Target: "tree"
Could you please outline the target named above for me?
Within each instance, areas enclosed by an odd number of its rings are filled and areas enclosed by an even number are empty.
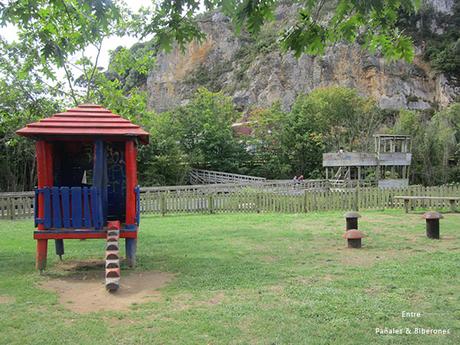
[[[287,113],[282,111],[280,103],[278,102],[266,109],[256,109],[251,112],[251,125],[253,132],[248,141],[253,157],[253,168],[250,175],[261,176],[271,179],[290,178],[292,171],[290,162],[286,161],[283,156],[283,135],[286,130],[286,125]]]
[[[369,150],[373,142],[373,135],[382,122],[382,113],[372,99],[359,96],[354,89],[339,87],[318,88],[307,95],[300,95],[296,100],[290,112],[283,112],[277,104],[269,109],[255,112],[254,117],[254,136],[251,144],[255,146],[255,154],[256,160],[269,167],[269,171],[264,172],[262,176],[277,178],[289,178],[295,175],[303,175],[310,178],[318,178],[322,176],[322,153],[329,151],[335,151],[342,147],[348,150]]]
[[[16,135],[15,131],[30,122],[36,121],[44,116],[48,116],[58,111],[60,103],[51,98],[52,91],[42,84],[30,76],[26,79],[8,78],[0,79],[0,191],[16,191],[31,190],[35,185],[36,174],[35,157],[35,151],[31,142],[25,138]],[[8,66],[1,56],[0,61],[5,63],[0,66]]]
[[[453,1],[450,13],[441,13],[433,9],[433,1],[424,1],[417,13],[402,13],[398,19],[400,27],[404,29],[407,34],[414,38],[417,46],[422,47],[422,55],[425,60],[429,61],[433,70],[444,73],[452,82],[459,84],[458,76],[460,75],[460,1]]]
[[[128,33],[141,37],[153,35],[152,42],[144,57],[138,54],[132,55],[125,48],[115,51],[113,62],[143,61],[128,70],[128,75],[118,74],[124,80],[119,88],[123,88],[123,84],[131,85],[133,80],[140,79],[136,72],[149,65],[156,51],[171,48],[174,42],[184,49],[186,43],[205,38],[198,25],[196,14],[204,8],[208,10],[218,8],[233,19],[236,30],[244,29],[256,35],[263,24],[273,19],[274,8],[282,1],[268,0],[207,0],[203,2],[195,0],[177,1],[162,0],[153,2],[153,8],[146,8],[134,14],[130,13],[122,1],[102,0],[81,1],[77,0],[11,0],[5,4],[0,4],[0,25],[12,24],[18,29],[19,37],[16,47],[23,52],[20,76],[31,72],[41,74],[44,81],[70,98],[74,104],[93,101],[98,98],[97,89],[107,86],[101,75],[98,63],[103,41],[110,35]],[[326,47],[341,41],[356,42],[371,51],[380,51],[389,59],[413,59],[413,49],[411,41],[397,26],[398,13],[413,13],[417,7],[418,0],[375,0],[371,1],[349,0],[332,1],[326,0],[311,0],[298,3],[299,8],[298,17],[293,25],[285,28],[280,38],[281,46],[299,56],[304,53],[321,55]],[[68,87],[57,78],[57,70],[62,70]],[[93,60],[86,54],[89,46],[97,51]],[[3,44],[0,53],[5,54],[11,46]]]
[[[292,131],[321,133],[325,145],[325,149],[330,150],[337,150],[341,147],[351,151],[363,151],[371,149],[373,143],[372,138],[374,133],[381,123],[382,112],[378,109],[374,100],[370,98],[359,96],[355,89],[340,87],[327,87],[316,89],[307,95],[303,95],[299,96],[293,105],[288,123],[292,123]]]
[[[358,150],[370,150],[372,136],[381,123],[381,113],[376,106],[373,100],[359,96],[354,89],[339,87],[329,87],[327,88],[319,88],[306,95],[299,96],[295,102],[286,120],[285,132],[283,136],[283,145],[286,157],[292,162],[294,173],[318,177],[322,174],[321,162],[323,152],[330,151],[335,151],[342,147],[349,151]]]
[[[171,126],[171,120],[170,113],[166,113],[156,114],[148,113],[149,116],[143,116],[142,121],[143,126],[150,134],[150,140],[149,144],[139,148],[139,178],[142,185],[152,186],[155,185],[181,185],[187,183],[187,178],[190,167],[188,156],[181,146],[176,133],[177,128]]]
[[[188,104],[177,108],[170,112],[170,126],[174,129],[176,137],[188,159],[190,165],[196,168],[201,168],[232,172],[237,172],[245,161],[247,156],[245,149],[244,144],[239,142],[234,133],[231,126],[236,120],[239,115],[236,111],[230,97],[225,96],[221,93],[214,93],[202,88],[195,93],[195,94]]]
[[[420,0],[374,0],[370,1],[352,0],[341,0],[337,1],[323,0],[309,0],[307,1],[293,1],[298,7],[298,15],[294,23],[286,27],[281,34],[280,41],[283,48],[294,52],[297,57],[304,53],[316,55],[323,53],[326,47],[341,41],[356,42],[372,52],[379,51],[389,59],[404,59],[410,62],[414,55],[412,40],[397,26],[399,14],[412,14],[418,9]],[[219,8],[232,19],[237,30],[245,29],[250,32],[256,34],[265,23],[274,19],[274,9],[283,1],[267,0],[206,0],[202,2],[196,0],[176,1],[163,0],[158,2],[153,9],[145,9],[137,19],[138,30],[143,36],[154,34],[154,39],[158,47],[170,49],[173,42],[177,42],[182,48],[188,42],[194,39],[202,39],[203,35],[198,26],[195,15],[201,8],[202,3],[207,10]]]
[[[150,144],[139,148],[139,168],[140,182],[145,185],[175,185],[187,183],[188,173],[192,167],[233,172],[241,172],[249,157],[245,149],[245,145],[235,136],[231,126],[239,115],[235,110],[231,99],[219,93],[213,93],[205,89],[198,89],[187,105],[178,107],[171,111],[158,114],[151,111],[138,109],[143,116],[135,119],[151,134]],[[126,113],[126,117],[133,116]]]
[[[395,134],[411,135],[412,147],[412,161],[410,169],[410,179],[412,183],[435,184],[434,178],[436,174],[435,167],[439,165],[436,145],[435,142],[433,127],[429,125],[429,120],[427,113],[405,110],[400,111],[396,122],[391,132]]]
[[[394,134],[407,134],[412,136],[412,148],[411,181],[414,183],[420,183],[426,185],[434,185],[444,183],[460,181],[460,104],[456,103],[432,115],[428,113],[404,110],[400,111],[398,118],[392,130]]]
[[[57,70],[63,70],[65,77],[70,97],[75,105],[79,103],[88,101],[93,97],[94,84],[98,69],[98,61],[103,41],[109,36],[115,34],[122,34],[126,29],[124,20],[128,15],[121,4],[115,3],[110,0],[92,0],[88,1],[68,0],[11,0],[6,5],[0,4],[0,25],[12,24],[18,29],[18,39],[14,46],[17,50],[23,51],[21,67],[17,73],[22,76],[31,73],[40,74],[43,80],[54,83],[54,88],[63,90],[63,85],[57,78]],[[86,53],[88,46],[93,46],[96,50],[96,55],[93,61]],[[14,47],[9,45],[2,39],[3,43],[1,53],[5,54]],[[76,62],[72,60],[78,55]]]
[[[440,166],[438,177],[443,184],[449,181],[460,181],[460,103],[456,103],[436,113],[433,117],[431,122],[436,132],[436,138],[438,146]]]

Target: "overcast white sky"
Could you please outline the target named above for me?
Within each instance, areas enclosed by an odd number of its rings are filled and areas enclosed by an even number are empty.
[[[113,50],[119,46],[129,47],[138,42],[138,38],[126,36],[122,37],[113,36],[106,39],[103,43],[98,65],[104,68],[107,68],[109,61],[109,51]],[[129,8],[133,11],[139,10],[142,6],[146,7],[152,4],[151,0],[125,0],[125,2]],[[9,26],[2,28],[0,35],[10,41],[14,40],[17,36],[16,35],[17,30],[13,26],[9,25]],[[88,47],[87,54],[91,56],[94,59],[97,52],[95,47]]]

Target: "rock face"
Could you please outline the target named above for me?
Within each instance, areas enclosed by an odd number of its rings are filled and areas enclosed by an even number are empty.
[[[446,14],[452,13],[452,9],[455,0],[428,0],[424,2],[427,3],[432,6],[435,11],[443,13],[448,13]]]
[[[451,85],[443,75],[436,75],[422,59],[417,57],[412,64],[401,62],[388,63],[383,58],[371,55],[356,45],[339,44],[328,49],[325,55],[320,57],[303,56],[297,60],[291,53],[281,53],[275,44],[280,23],[288,21],[292,18],[295,10],[292,6],[280,6],[276,14],[277,22],[267,25],[262,32],[262,41],[255,42],[243,35],[238,37],[234,34],[229,19],[219,13],[209,14],[200,21],[200,26],[206,34],[206,40],[200,44],[191,42],[183,53],[178,49],[158,56],[156,65],[146,81],[150,107],[161,112],[181,104],[185,104],[198,87],[204,86],[213,91],[221,91],[233,98],[234,102],[240,110],[247,110],[252,107],[267,107],[279,100],[284,109],[289,109],[299,94],[311,92],[314,88],[335,85],[357,88],[361,94],[374,97],[380,106],[387,109],[426,109],[436,106],[446,106],[460,94],[460,89]],[[434,6],[438,6],[440,11],[448,12],[453,2],[449,0],[437,1],[431,0]]]

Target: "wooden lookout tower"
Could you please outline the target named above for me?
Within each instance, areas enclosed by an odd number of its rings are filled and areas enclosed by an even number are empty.
[[[91,104],[83,104],[77,107],[30,124],[16,132],[20,135],[36,140],[36,152],[38,183],[35,193],[35,224],[34,239],[37,240],[36,269],[43,270],[46,266],[48,240],[55,240],[56,252],[61,257],[64,253],[64,239],[106,239],[106,286],[110,291],[118,289],[120,274],[118,238],[124,238],[128,265],[133,266],[135,262],[139,221],[139,189],[137,182],[136,148],[138,143],[147,144],[149,134],[138,126],[100,106]]]
[[[374,136],[374,152],[348,152],[344,149],[337,152],[323,154],[323,166],[326,172],[326,177],[331,183],[331,187],[348,187],[368,185],[377,185],[382,188],[403,187],[409,185],[409,170],[411,162],[411,138],[407,135],[386,135],[380,134]]]

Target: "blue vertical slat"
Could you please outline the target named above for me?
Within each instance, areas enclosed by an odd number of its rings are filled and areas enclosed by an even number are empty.
[[[61,228],[62,226],[61,208],[59,187],[52,187],[52,195],[53,215],[53,227],[56,228]]]
[[[96,140],[94,146],[94,152],[93,173],[93,186],[96,187],[100,187],[102,186],[103,174],[103,148],[104,150],[103,142],[100,140]]]
[[[85,228],[91,228],[91,218],[90,214],[89,197],[88,187],[83,187],[83,204],[84,220],[84,224]]]
[[[49,187],[45,187],[44,189],[43,187],[44,201],[44,225],[45,229],[50,229],[52,225],[51,206],[51,196],[50,189]]]
[[[102,215],[102,213],[100,209],[100,205],[98,193],[97,194],[98,189],[95,187],[91,187],[90,191],[91,201],[91,209],[93,226],[97,229],[101,229]]]
[[[96,197],[96,199],[93,203],[92,208],[95,213],[93,213],[93,219],[95,214],[98,223],[94,223],[95,227],[99,229],[101,228],[104,220],[104,212],[105,208],[103,205],[104,200],[103,196],[106,193],[101,193],[104,189],[107,190],[105,181],[104,183],[106,173],[104,172],[106,168],[105,164],[104,145],[103,141],[97,140],[95,143],[95,150],[93,170],[93,185],[96,189],[92,198]]]
[[[37,227],[39,223],[38,214],[38,197],[39,191],[36,187],[34,195],[34,223],[35,227]]]
[[[96,187],[91,187],[90,189],[91,213],[93,226],[96,228],[98,227],[97,211],[95,205],[97,204]]]
[[[135,189],[136,199],[136,223],[139,227],[140,219],[140,187],[138,186],[137,185]]]
[[[71,187],[71,191],[72,211],[72,227],[75,228],[81,228],[82,226],[82,197],[81,188],[79,187]]]
[[[104,225],[103,209],[102,200],[101,190],[98,188],[97,190],[96,188],[96,193],[97,197],[96,198],[97,202],[96,207],[98,215],[99,224],[97,229],[102,229]]]
[[[62,200],[62,212],[64,228],[69,228],[71,227],[70,216],[70,198],[69,187],[62,187],[60,188]]]
[[[103,220],[104,224],[107,220],[108,208],[108,182],[107,161],[107,151],[104,144],[102,152],[103,161],[102,166],[103,173],[102,171],[102,186],[100,190],[101,192],[102,208],[103,216]]]

